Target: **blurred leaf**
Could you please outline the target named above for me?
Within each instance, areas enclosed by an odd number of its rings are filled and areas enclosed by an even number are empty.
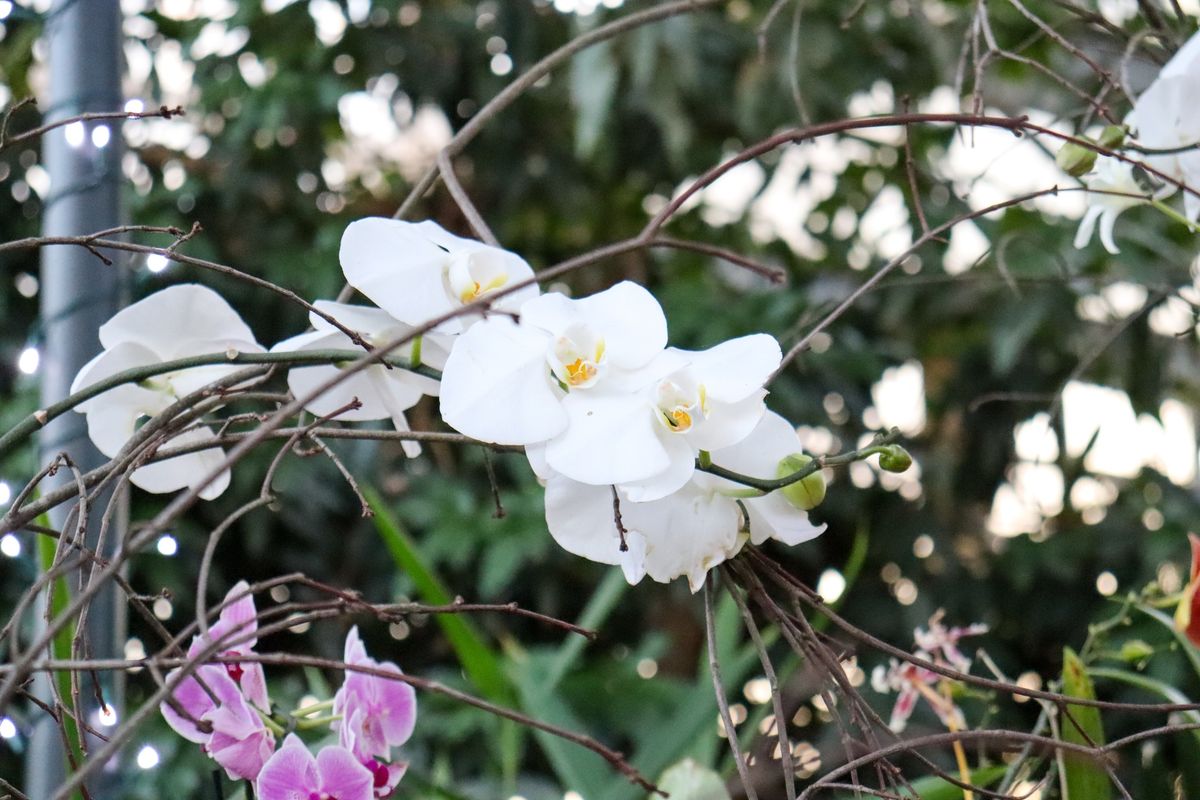
[[[601,42],[577,54],[572,63],[570,74],[571,101],[577,113],[576,126],[575,149],[580,158],[588,158],[595,154],[610,114],[619,78],[618,67],[614,60],[610,42]]]
[[[1063,755],[1067,800],[1105,800],[1111,797],[1112,787],[1106,772],[1094,758],[1067,750]],[[1094,707],[1067,705],[1059,722],[1060,736],[1063,741],[1092,747],[1103,745],[1105,741],[1099,709]],[[1093,684],[1083,663],[1072,649],[1064,647],[1062,680],[1063,694],[1069,697],[1095,701],[1096,696]]]
[[[714,771],[702,766],[689,758],[681,761],[666,770],[657,783],[660,790],[674,800],[730,800],[730,796],[720,776]],[[650,795],[650,800],[658,795]]]
[[[1177,629],[1173,619],[1159,610],[1146,604],[1138,603],[1134,607],[1170,631],[1179,644],[1180,648],[1188,660],[1196,675],[1200,677],[1200,652],[1188,639],[1185,633]]]
[[[573,667],[588,641],[583,636],[569,635],[554,654],[546,656],[521,652],[512,656],[513,675],[523,710],[537,718],[574,730],[583,730],[583,724],[570,709],[556,690],[566,673]],[[598,796],[609,774],[609,767],[598,756],[577,745],[545,732],[535,731],[534,736],[544,751],[562,785],[580,791],[584,797]],[[610,569],[603,580],[593,593],[577,624],[587,628],[599,628],[607,618],[628,586],[620,569]]]
[[[500,655],[488,646],[469,619],[457,614],[437,614],[436,619],[457,655],[467,677],[484,698],[507,707],[516,706],[516,696],[502,668]],[[439,578],[425,563],[416,545],[373,489],[364,486],[364,493],[374,513],[374,523],[398,568],[411,576],[422,601],[435,605],[450,604],[454,598]],[[521,748],[522,728],[511,721],[501,721],[499,748],[503,770],[506,776],[515,777]]]

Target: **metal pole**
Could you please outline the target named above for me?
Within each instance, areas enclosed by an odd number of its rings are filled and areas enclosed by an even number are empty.
[[[41,392],[44,405],[64,398],[77,371],[99,351],[97,328],[119,308],[121,282],[118,268],[105,265],[85,249],[59,247],[43,249],[41,268]],[[46,15],[45,30],[50,78],[48,105],[42,104],[49,122],[89,111],[121,110],[121,14],[119,0],[56,0]],[[43,218],[43,234],[48,236],[79,235],[120,225],[121,141],[119,124],[105,122],[67,126],[47,134],[43,141],[43,161],[52,183]],[[34,800],[50,797],[65,775],[64,753],[53,722],[45,719],[35,728],[28,752],[26,793]],[[104,459],[89,442],[83,415],[67,414],[48,424],[38,442],[43,463],[64,450],[83,471],[99,465]],[[92,657],[112,657],[119,654],[124,638],[124,619],[114,590],[96,597],[87,632]],[[120,710],[120,685],[111,681],[101,686],[107,701]],[[103,504],[91,513],[90,546],[94,546]],[[45,491],[72,478],[63,471],[48,481]],[[51,512],[51,524],[62,526],[67,507]],[[96,797],[115,796],[99,784],[92,789]],[[45,675],[37,688],[44,696],[49,690]],[[109,545],[119,542],[119,531],[110,533]],[[94,704],[90,692],[82,692],[86,702]]]

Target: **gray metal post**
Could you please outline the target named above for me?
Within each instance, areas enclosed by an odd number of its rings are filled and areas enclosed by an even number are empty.
[[[59,247],[43,249],[41,271],[41,391],[44,404],[64,398],[78,369],[99,351],[97,328],[119,308],[121,282],[118,268],[106,266],[84,249]],[[48,13],[44,36],[47,42],[50,77],[48,105],[42,104],[48,121],[87,112],[121,110],[121,14],[119,0],[56,0]],[[43,233],[48,236],[84,234],[120,225],[121,143],[119,123],[105,122],[52,131],[43,140],[43,160],[52,182],[43,217]],[[47,720],[36,728],[28,752],[26,793],[34,800],[49,797],[64,778],[65,766],[61,745],[53,723]],[[99,465],[104,459],[89,442],[83,415],[67,414],[50,423],[42,433],[39,449],[44,462],[65,450],[83,471]],[[89,636],[92,657],[115,657],[124,638],[123,619],[114,591],[100,595],[90,612]],[[107,699],[119,708],[119,686],[111,682],[103,686]],[[90,537],[96,536],[101,513],[94,509]],[[54,526],[62,526],[66,508],[51,517]],[[61,473],[50,481],[71,480]],[[100,798],[112,794],[98,787]]]

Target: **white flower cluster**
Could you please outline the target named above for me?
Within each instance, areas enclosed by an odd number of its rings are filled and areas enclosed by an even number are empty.
[[[566,550],[597,561],[621,566],[631,583],[646,575],[663,582],[685,575],[697,591],[709,569],[733,555],[746,543],[774,538],[791,545],[821,534],[790,491],[765,493],[697,469],[698,458],[753,479],[773,479],[802,447],[790,423],[765,408],[765,383],[781,362],[780,346],[772,336],[755,333],[698,352],[669,347],[664,310],[647,290],[628,281],[580,300],[557,293],[539,294],[530,265],[513,253],[447,233],[435,224],[368,218],[349,225],[339,256],[347,281],[377,307],[318,301],[313,306],[373,347],[410,337],[390,354],[442,372],[441,381],[396,366],[371,365],[314,397],[343,367],[338,364],[292,367],[288,386],[312,414],[350,421],[390,419],[397,430],[408,430],[405,414],[423,395],[440,396],[441,416],[450,427],[481,442],[521,446],[546,489],[546,517],[551,534]],[[180,285],[161,291],[120,312],[100,330],[105,351],[82,370],[74,385],[78,390],[132,368],[205,353],[263,352],[246,325],[216,293],[197,285]],[[239,368],[225,364],[185,369],[107,391],[81,405],[95,443],[111,457],[125,445],[142,417],[152,417],[189,393]],[[131,480],[150,492],[168,492],[197,484],[222,462],[223,451],[213,448],[141,466]],[[274,345],[272,352],[354,350],[357,344],[324,316],[311,314],[312,330]],[[213,439],[211,429],[196,425],[171,441],[173,445]],[[201,492],[206,499],[220,494],[229,483],[228,473]],[[421,452],[416,442],[404,443],[410,457]]]
[[[1200,38],[1199,33],[1192,36],[1168,62],[1148,88],[1139,96],[1126,121],[1138,145],[1122,153],[1128,160],[1106,155],[1096,157],[1092,171],[1086,176],[1085,182],[1089,191],[1089,207],[1081,221],[1074,243],[1080,249],[1090,241],[1098,223],[1101,241],[1107,252],[1119,253],[1113,237],[1113,227],[1118,215],[1128,208],[1170,197],[1183,183],[1183,201],[1186,221],[1194,225],[1200,217],[1200,134]],[[1142,163],[1152,171],[1147,174],[1149,189],[1136,177],[1133,162]],[[1118,128],[1118,140],[1124,138]]]

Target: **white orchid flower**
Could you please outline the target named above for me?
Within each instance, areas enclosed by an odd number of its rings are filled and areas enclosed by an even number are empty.
[[[691,479],[699,451],[716,451],[742,441],[754,428],[764,413],[765,381],[779,365],[782,356],[776,339],[763,333],[730,340],[698,353],[671,348],[625,382],[621,390],[594,393],[570,392],[561,401],[568,418],[568,428],[545,444],[545,460],[549,468],[574,480],[595,485],[619,485],[633,502],[649,502],[676,492]]]
[[[667,336],[666,319],[657,301],[643,287],[624,281],[603,292],[576,300],[554,292],[531,299],[520,308],[520,323],[494,316],[471,327],[457,339],[442,372],[441,413],[446,423],[465,435],[487,442],[516,445],[531,445],[551,439],[567,429],[570,417],[564,401],[579,396],[623,397],[643,369],[663,353]],[[594,457],[607,457],[611,446],[621,444],[613,441]]]
[[[73,393],[127,370],[191,356],[232,351],[264,352],[243,320],[215,291],[199,285],[185,284],[166,288],[120,311],[99,329],[99,338],[104,350],[81,369],[70,388]],[[184,396],[243,367],[230,364],[215,364],[162,374],[135,384],[122,384],[78,405],[76,410],[87,415],[88,435],[103,454],[113,458],[133,435],[141,418],[153,417]],[[142,466],[131,475],[132,483],[152,493],[167,493],[192,486],[223,462],[224,450],[215,447]],[[168,447],[195,444],[216,438],[212,430],[202,426],[189,429],[173,438]],[[230,483],[228,470],[202,490],[199,497],[210,500],[220,495]]]
[[[496,291],[533,277],[533,271],[525,261],[514,253],[450,234],[432,221],[417,223],[373,217],[355,221],[348,226],[341,239],[340,260],[346,280],[360,292],[399,321],[416,327]],[[527,300],[538,295],[538,287],[532,284],[497,299],[495,309],[515,311]],[[478,314],[465,314],[442,322],[434,329],[440,333],[456,335],[480,319]]]
[[[374,364],[354,374],[308,403],[305,409],[318,416],[334,414],[356,398],[362,404],[359,408],[340,412],[335,419],[345,421],[391,419],[397,431],[410,431],[404,412],[416,404],[423,395],[437,396],[440,384],[435,379],[400,368]],[[313,305],[356,333],[371,347],[382,345],[410,333],[413,329],[381,309],[317,300]],[[288,352],[308,350],[353,350],[360,349],[348,337],[319,315],[310,313],[310,322],[315,330],[290,338],[275,345],[271,352]],[[414,348],[419,348],[420,362],[436,369],[443,367],[450,349],[451,337],[428,333],[420,337],[393,350],[392,356],[413,360]],[[288,373],[288,386],[296,397],[306,396],[335,376],[339,369],[335,364],[293,368]],[[420,444],[414,441],[404,441],[402,447],[407,456],[414,457],[421,453]]]
[[[1091,239],[1098,223],[1100,239],[1105,249],[1112,254],[1120,253],[1113,238],[1114,225],[1118,216],[1126,209],[1148,203],[1150,199],[1144,188],[1139,185],[1133,174],[1133,164],[1108,156],[1101,155],[1097,159],[1093,170],[1084,179],[1089,190],[1088,199],[1089,206],[1081,221],[1074,240],[1074,247],[1084,248]]]
[[[1194,34],[1163,68],[1155,80],[1138,99],[1129,118],[1130,125],[1135,130],[1138,143],[1147,149],[1166,150],[1185,148],[1200,144],[1200,103],[1195,102],[1200,93],[1200,34]],[[1176,153],[1147,154],[1144,160],[1151,167],[1200,191],[1200,149],[1193,148]],[[1184,191],[1184,202],[1187,218],[1193,222],[1200,218],[1200,197],[1190,191]],[[1168,185],[1167,194],[1173,193],[1175,186]]]
[[[612,487],[583,484],[534,463],[546,480],[546,519],[551,535],[565,550],[601,563],[620,565],[630,583],[636,583],[644,574],[663,583],[685,575],[693,592],[700,589],[709,570],[735,555],[748,540],[758,545],[772,538],[791,546],[816,537],[826,528],[811,523],[806,512],[790,504],[779,491],[762,496],[744,497],[746,486],[699,471],[679,491],[649,502],[632,502],[627,491],[616,488],[623,532],[617,527]],[[751,477],[774,478],[780,460],[801,450],[794,428],[778,414],[767,411],[751,433],[737,444],[711,453],[714,463]]]

